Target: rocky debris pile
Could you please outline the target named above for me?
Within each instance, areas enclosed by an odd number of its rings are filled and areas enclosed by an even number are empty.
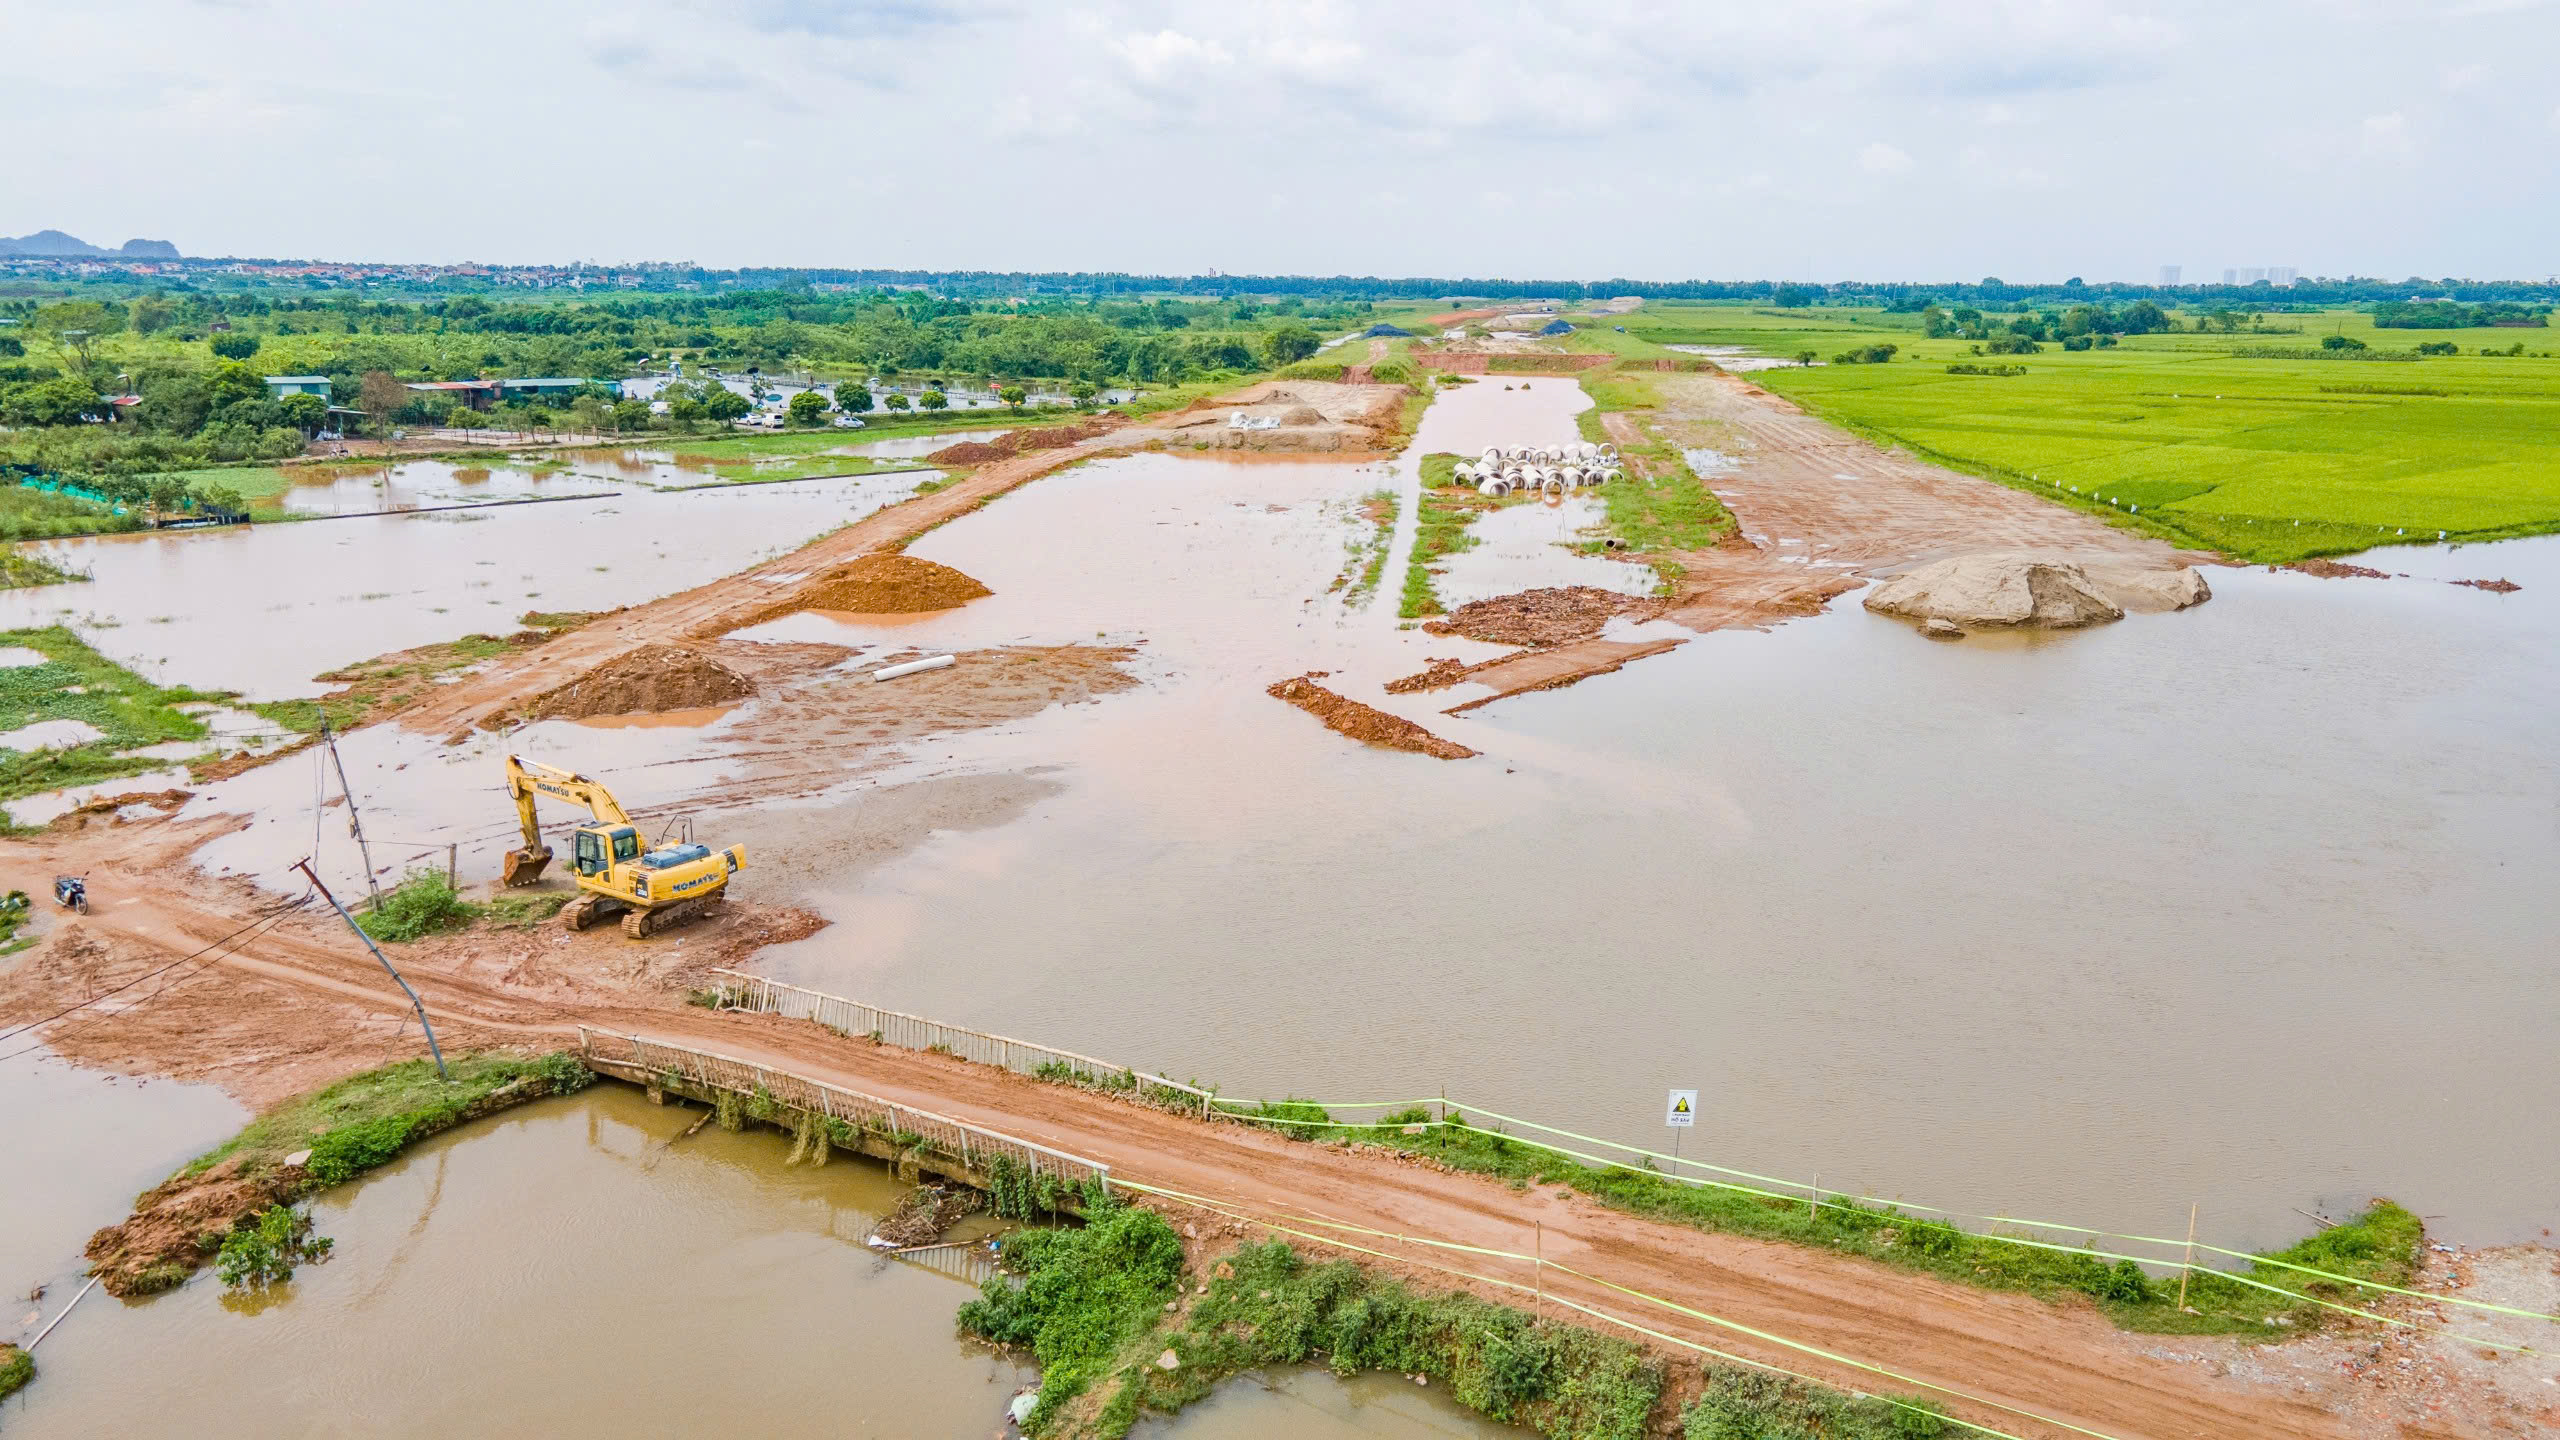
[[[744,628],[806,610],[822,610],[864,614],[909,614],[951,609],[992,593],[986,586],[956,569],[896,552],[872,553],[809,578],[785,596],[726,628]]]
[[[899,1250],[938,1242],[951,1227],[979,1208],[980,1200],[976,1192],[962,1188],[923,1186],[909,1193],[898,1209],[876,1226],[868,1242],[873,1248]]]
[[[1610,618],[1625,613],[1648,619],[1660,610],[1660,602],[1588,586],[1541,588],[1469,603],[1422,627],[1435,636],[1452,634],[1490,643],[1532,647],[1569,643],[1598,635]]]
[[[2126,611],[2098,589],[2080,565],[2011,555],[1973,555],[1942,560],[1886,580],[1873,589],[1863,603],[1869,611],[1964,628],[2076,628],[2120,619]]]
[[[522,719],[571,719],[690,710],[726,704],[752,696],[755,686],[744,676],[699,651],[679,646],[652,645],[636,648],[596,666],[570,682],[536,697],[519,712]]]
[[[2314,557],[2282,567],[2271,566],[2270,569],[2287,568],[2321,578],[2390,578],[2388,572],[2356,564],[2320,557]]]
[[[1453,760],[1475,757],[1479,752],[1437,736],[1412,722],[1350,699],[1314,682],[1330,673],[1318,671],[1272,684],[1266,693],[1315,715],[1330,730],[1366,744]]]
[[[1402,694],[1444,689],[1463,681],[1472,667],[1457,659],[1433,657],[1427,659],[1427,669],[1388,681],[1383,688],[1389,693]]]

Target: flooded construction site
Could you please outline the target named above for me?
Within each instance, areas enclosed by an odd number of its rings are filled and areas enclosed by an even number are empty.
[[[2560,539],[2377,553],[2378,579],[2210,566],[2211,604],[2084,629],[1933,641],[1847,596],[1792,620],[1696,632],[1641,608],[1608,619],[1597,640],[1672,646],[1557,689],[1391,688],[1388,681],[1509,651],[1398,615],[1424,516],[1423,456],[1575,442],[1591,398],[1570,378],[1485,379],[1441,391],[1400,455],[1277,456],[1162,442],[1091,454],[965,505],[898,473],[53,545],[94,583],[0,593],[10,627],[62,624],[146,678],[267,700],[320,695],[333,667],[514,624],[523,612],[612,611],[638,636],[655,602],[747,572],[656,638],[740,680],[732,698],[627,717],[473,701],[350,732],[336,754],[368,838],[358,849],[318,749],[200,784],[161,812],[33,844],[143,867],[171,825],[207,889],[242,906],[298,896],[304,856],[347,898],[426,864],[485,892],[521,839],[501,774],[510,753],[607,783],[643,825],[744,847],[751,920],[638,942],[607,933],[448,941],[427,998],[473,996],[457,1030],[496,1044],[560,1032],[559,1007],[665,995],[714,962],[1255,1097],[1440,1103],[1663,1150],[1665,1090],[1699,1092],[1683,1156],[1828,1190],[2093,1231],[2174,1237],[2194,1212],[2222,1245],[2271,1247],[2386,1195],[2459,1245],[2523,1243],[2560,1224],[2551,1181],[2549,885],[2560,856]],[[1029,1364],[951,1333],[967,1282],[863,1245],[904,1186],[872,1163],[786,1168],[787,1135],[683,1130],[693,1115],[614,1085],[459,1128],[313,1204],[338,1253],[255,1305],[211,1283],[82,1312],[40,1352],[46,1378],[0,1417],[12,1436],[136,1432],[192,1398],[203,1431],[997,1433]],[[0,1198],[9,1282],[75,1286],[85,1232],[242,1118],[216,1087],[275,1098],[177,1033],[228,1026],[210,984],[173,996],[158,1069],[200,1082],[106,1080],[100,1069],[155,1070],[91,1029],[0,1061],[0,1104],[34,1116],[52,1182]],[[1276,1371],[1137,1431],[1195,1439],[1504,1433],[1404,1377]],[[1594,543],[1605,494],[1491,508],[1425,583],[1443,608],[1554,586],[1643,600],[1662,578]],[[783,601],[869,580],[792,551],[901,504],[948,503],[895,552],[987,593],[874,611]],[[1303,676],[1470,752],[1463,760],[1358,744],[1270,691]],[[416,1041],[388,1009],[335,1037],[261,1041],[278,1065]],[[1716,489],[1766,484],[1748,451],[1700,466]],[[875,681],[884,665],[946,656],[949,668]],[[97,926],[127,923],[100,878]],[[190,950],[220,929],[166,921]]]

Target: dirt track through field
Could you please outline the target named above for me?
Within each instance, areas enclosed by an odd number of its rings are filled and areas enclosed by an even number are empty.
[[[1998,1410],[2001,1404],[2110,1437],[2318,1437],[2353,1433],[2309,1402],[2271,1397],[2153,1357],[2086,1305],[2058,1306],[1894,1272],[1865,1261],[1652,1222],[1544,1187],[1517,1194],[1499,1182],[1373,1151],[1302,1144],[1240,1126],[1204,1122],[941,1057],[840,1038],[810,1023],[689,1008],[674,998],[707,971],[814,927],[806,916],[739,906],[730,916],[684,931],[685,945],[624,941],[617,932],[477,932],[401,947],[400,964],[427,1001],[446,1048],[561,1045],[580,1023],[695,1046],[930,1110],[1100,1160],[1129,1180],[1204,1198],[1252,1218],[1304,1217],[1518,1253],[1540,1223],[1548,1258],[1649,1294],[1995,1402],[1956,1405],[1968,1417],[2022,1436],[2066,1433]],[[131,1013],[61,1023],[47,1036],[62,1053],[125,1069],[217,1082],[258,1104],[419,1049],[403,999],[326,911],[306,910],[134,991]],[[47,1013],[59,996],[115,984],[232,933],[259,913],[253,891],[175,896],[147,878],[200,838],[175,825],[46,836],[12,852],[6,883],[23,886],[62,864],[90,868],[100,909],[66,927],[0,994],[0,1020]],[[1675,1314],[1549,1270],[1547,1290],[1666,1332],[1859,1389],[1895,1388],[1887,1381]],[[1458,1268],[1525,1283],[1530,1267],[1496,1258],[1466,1257]],[[1412,1250],[1418,1261],[1446,1266],[1448,1253]],[[1416,1268],[1420,1282],[1449,1283],[1436,1269]]]
[[[1955,554],[2028,550],[2150,567],[2178,564],[2174,548],[2012,488],[1886,451],[1803,412],[1790,402],[1734,376],[1681,374],[1660,377],[1661,404],[1651,421],[1674,444],[1715,449],[1736,463],[1703,479],[1739,520],[1740,533],[1724,545],[1672,556],[1687,569],[1678,594],[1661,617],[1694,631],[1769,625],[1811,613],[1878,573]],[[1466,702],[1469,707],[1603,673],[1636,658],[1626,642],[1596,639],[1523,655],[1470,676],[1495,692]],[[1651,442],[1630,412],[1603,417],[1611,438],[1624,449]]]

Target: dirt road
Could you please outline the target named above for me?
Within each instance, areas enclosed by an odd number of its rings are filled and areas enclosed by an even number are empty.
[[[705,971],[816,928],[807,915],[737,906],[729,917],[684,931],[685,945],[625,942],[617,932],[483,931],[401,947],[399,963],[426,999],[446,1048],[560,1045],[580,1023],[694,1045],[962,1118],[1107,1162],[1118,1176],[1218,1201],[1252,1217],[1311,1217],[1488,1248],[1522,1251],[1541,1222],[1550,1259],[1714,1315],[1869,1361],[1994,1402],[1957,1409],[2017,1435],[2062,1433],[1996,1409],[2001,1404],[2114,1437],[2332,1437],[2356,1433],[2310,1402],[2258,1392],[2152,1356],[2087,1306],[2059,1307],[1887,1271],[1868,1262],[1645,1221],[1554,1190],[1515,1193],[1501,1183],[1371,1151],[1299,1144],[1238,1126],[1206,1123],[935,1056],[841,1039],[812,1024],[690,1008],[677,997]],[[62,1053],[120,1069],[220,1083],[254,1103],[266,1103],[364,1066],[415,1055],[420,1042],[401,996],[327,911],[302,910],[137,986],[100,1010],[53,1025],[46,1036]],[[21,887],[62,865],[88,868],[102,903],[91,917],[63,920],[45,948],[0,985],[0,1020],[16,1023],[165,966],[252,923],[268,905],[246,887],[169,893],[149,881],[202,839],[203,824],[97,827],[10,848],[2,881]],[[1548,1290],[1707,1344],[1870,1390],[1885,1383],[1549,1272]],[[1526,1280],[1526,1267],[1487,1258],[1479,1273]]]
[[[1768,625],[1808,614],[1878,574],[1955,554],[2031,550],[2079,560],[2150,567],[2181,564],[2179,552],[2167,545],[2002,485],[1881,450],[1745,380],[1727,375],[1676,373],[1657,381],[1663,404],[1647,420],[1671,443],[1716,451],[1732,462],[1702,478],[1740,521],[1740,533],[1728,544],[1673,556],[1688,572],[1664,618],[1693,631]],[[1624,642],[1595,640],[1525,654],[1469,677],[1493,692],[1465,700],[1471,706],[1604,673],[1631,659]],[[1622,448],[1650,442],[1636,415],[1619,411],[1603,418],[1610,435]]]

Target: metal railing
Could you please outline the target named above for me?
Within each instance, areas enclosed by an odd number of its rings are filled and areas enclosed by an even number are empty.
[[[664,1075],[744,1097],[767,1097],[775,1105],[838,1120],[862,1130],[893,1136],[912,1136],[920,1146],[982,1174],[995,1160],[1008,1159],[1035,1177],[1045,1175],[1070,1186],[1096,1180],[1108,1191],[1110,1174],[1108,1165],[955,1119],[715,1053],[584,1026],[579,1027],[582,1058],[592,1067],[606,1066],[634,1072],[625,1078],[644,1081]]]
[[[722,1007],[815,1021],[848,1036],[866,1036],[904,1048],[938,1052],[1040,1078],[1070,1077],[1101,1088],[1130,1090],[1141,1100],[1165,1101],[1170,1095],[1183,1095],[1185,1109],[1195,1105],[1204,1116],[1210,1115],[1213,1092],[1158,1075],[1033,1042],[954,1025],[728,969],[712,970]]]

